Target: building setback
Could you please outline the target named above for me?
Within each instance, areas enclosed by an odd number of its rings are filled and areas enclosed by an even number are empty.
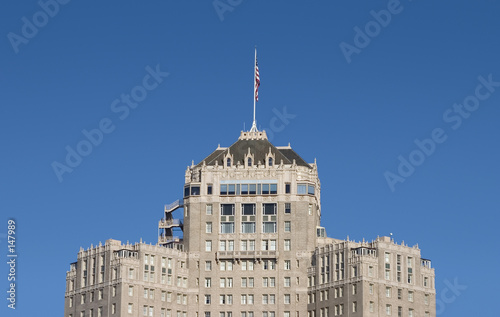
[[[316,163],[306,163],[290,146],[276,147],[269,142],[264,131],[242,132],[238,140],[229,147],[219,147],[197,165],[193,164],[186,169],[183,198],[165,207],[163,218],[159,222],[159,237],[156,245],[122,243],[116,240],[108,240],[105,244],[79,251],[77,261],[72,263],[68,272],[65,299],[65,317],[151,316],[168,317],[286,317],[375,316],[435,317],[435,299],[434,272],[430,260],[422,259],[418,247],[395,244],[389,237],[382,237],[370,242],[357,242],[328,238],[321,225],[320,183]],[[183,209],[183,220],[173,219],[173,211]],[[182,239],[175,236],[182,231]]]

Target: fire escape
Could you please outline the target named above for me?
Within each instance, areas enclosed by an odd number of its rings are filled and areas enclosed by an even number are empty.
[[[183,199],[180,199],[170,204],[166,205],[164,210],[165,216],[159,222],[159,234],[158,243],[166,247],[173,247],[174,244],[178,244],[181,240],[178,236],[175,235],[176,232],[179,232],[178,229],[183,230],[183,224],[182,220],[178,219],[174,219],[172,213],[179,208],[183,208]]]

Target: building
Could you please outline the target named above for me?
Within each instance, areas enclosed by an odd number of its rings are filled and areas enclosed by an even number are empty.
[[[183,198],[165,207],[164,216],[159,222],[159,238],[156,246],[142,243],[124,245],[115,240],[79,252],[77,262],[72,263],[68,273],[64,317],[152,316],[171,317],[318,317],[345,316],[435,316],[434,270],[430,265],[430,260],[422,259],[418,248],[395,244],[389,237],[382,237],[370,242],[345,241],[326,237],[325,228],[321,227],[320,183],[316,163],[306,163],[290,146],[276,147],[268,141],[265,131],[242,132],[237,141],[229,147],[219,147],[199,163],[186,169]],[[172,213],[178,209],[183,209],[183,220],[174,219]],[[175,236],[182,231],[182,238]]]

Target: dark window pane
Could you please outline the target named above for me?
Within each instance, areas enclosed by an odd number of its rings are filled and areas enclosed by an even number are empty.
[[[184,190],[184,197],[188,197],[190,192],[190,188],[189,187],[185,187]]]
[[[242,207],[243,207],[242,210],[243,215],[255,215],[255,204],[243,204]]]
[[[221,188],[220,191],[220,195],[227,195],[227,185],[225,184],[223,184],[219,187]]]
[[[276,213],[276,204],[272,203],[273,204],[263,204],[263,214],[266,215],[275,215]]]
[[[235,184],[229,184],[228,187],[228,195],[235,195]]]
[[[269,194],[269,184],[262,184],[262,194]]]
[[[289,184],[285,184],[285,193],[289,194],[291,189],[291,185]]]
[[[251,195],[255,195],[256,193],[256,184],[250,184],[249,187],[250,187],[249,194]]]
[[[241,187],[241,195],[248,195],[248,184],[242,184]]]
[[[221,204],[221,215],[234,215],[234,205],[232,204]]]
[[[207,194],[210,195],[212,194],[212,185],[208,185],[207,188]]]
[[[277,184],[271,184],[270,187],[270,194],[277,194]]]
[[[200,195],[200,187],[198,186],[192,186],[191,189],[191,195]]]
[[[313,185],[308,185],[308,194],[314,195],[315,191],[315,189]]]

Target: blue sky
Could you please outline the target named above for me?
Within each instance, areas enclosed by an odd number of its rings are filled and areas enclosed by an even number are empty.
[[[163,205],[181,197],[186,166],[201,160],[219,145],[229,146],[251,125],[254,45],[258,47],[261,82],[257,112],[258,128],[268,130],[275,145],[291,145],[308,163],[317,159],[322,187],[322,222],[331,237],[369,240],[391,233],[398,243],[419,244],[423,257],[431,259],[435,268],[439,316],[487,316],[496,300],[500,255],[496,239],[500,201],[500,124],[500,43],[500,3],[492,1],[244,1],[93,1],[45,2],[48,15],[37,1],[10,2],[0,13],[0,80],[2,100],[0,110],[1,165],[0,236],[3,262],[7,261],[7,219],[14,218],[17,225],[17,310],[8,309],[6,299],[0,307],[1,316],[29,316],[39,312],[62,317],[64,306],[65,274],[80,248],[109,239],[155,242]],[[79,146],[85,156],[68,164],[65,157]],[[1,288],[7,290],[7,264],[0,269]],[[67,167],[55,174],[54,165]],[[122,101],[132,94],[137,100]],[[93,145],[84,133],[94,136]]]

